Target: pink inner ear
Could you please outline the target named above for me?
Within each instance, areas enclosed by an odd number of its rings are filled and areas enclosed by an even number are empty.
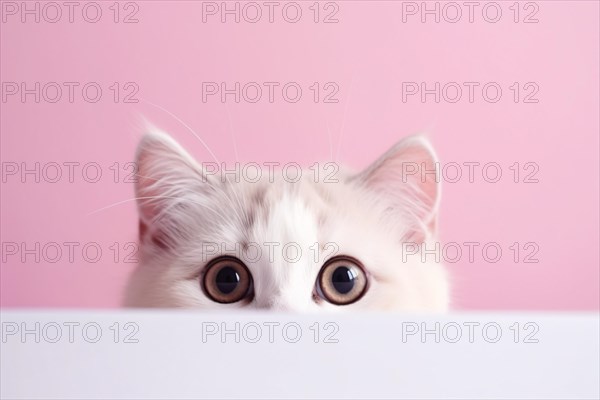
[[[410,234],[410,241],[421,242],[428,233],[422,231],[426,229],[431,233],[435,232],[436,226],[436,211],[439,194],[439,174],[437,170],[437,162],[434,154],[426,140],[418,137],[410,137],[403,140],[394,146],[361,174],[361,179],[366,182],[367,186],[379,192],[393,204],[400,209],[406,209],[419,220],[419,225],[425,227],[416,230]]]
[[[149,230],[147,224],[140,220],[139,223],[139,240],[141,244],[148,239],[147,236],[152,235],[149,239],[152,244],[163,250],[168,250],[172,247],[169,244],[169,238],[165,232],[159,228],[152,231]]]
[[[423,202],[431,211],[435,205],[438,195],[439,174],[436,167],[438,167],[433,154],[425,147],[417,146],[419,147],[407,149],[406,155],[401,155],[405,163],[410,163],[403,166],[404,177],[404,181],[411,182],[418,187],[422,194],[421,199]]]
[[[435,233],[437,228],[437,204],[439,193],[439,176],[438,165],[434,153],[428,147],[427,143],[412,143],[397,156],[402,160],[403,181],[412,184],[418,189],[415,195],[418,200],[424,207],[419,214],[420,217],[430,233]],[[413,234],[413,241],[419,243],[423,242],[426,236],[425,232],[418,231]]]
[[[141,220],[139,220],[139,237],[140,241],[144,239],[143,238],[145,235],[147,231],[147,225]]]

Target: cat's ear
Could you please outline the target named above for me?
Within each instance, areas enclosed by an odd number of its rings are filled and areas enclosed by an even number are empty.
[[[198,194],[202,192],[202,186],[206,179],[202,172],[202,168],[176,141],[167,134],[157,131],[153,131],[142,138],[136,151],[137,181],[135,185],[135,192],[138,206],[140,238],[142,242],[148,241],[164,249],[171,247],[178,237],[184,235],[178,220],[183,220],[188,212],[198,200]]]
[[[433,148],[428,140],[422,136],[411,136],[400,141],[362,172],[353,178],[362,185],[382,196],[390,206],[390,211],[394,214],[399,214],[411,221],[414,226],[404,239],[421,242],[436,234],[436,224],[440,193],[439,165]]]

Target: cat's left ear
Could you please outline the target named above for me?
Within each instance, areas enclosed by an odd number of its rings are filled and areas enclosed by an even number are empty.
[[[152,130],[140,140],[136,154],[136,164],[138,168],[138,179],[135,186],[135,190],[140,219],[139,224],[141,243],[152,243],[164,249],[170,248],[181,239],[187,236],[186,224],[193,216],[199,214],[192,212],[206,202],[208,188],[210,180],[204,175],[201,166],[169,135],[156,130]]]
[[[405,239],[417,242],[421,242],[435,235],[440,193],[439,164],[433,148],[428,140],[422,136],[411,136],[400,141],[362,172],[355,176],[353,180],[373,191],[377,192],[390,206],[392,212],[403,216],[405,220],[410,220],[414,225]]]

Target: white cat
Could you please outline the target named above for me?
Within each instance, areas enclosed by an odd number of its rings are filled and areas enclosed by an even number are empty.
[[[199,164],[167,134],[156,132],[143,137],[136,155],[139,178],[136,188],[139,209],[141,262],[131,277],[125,296],[125,305],[136,307],[184,307],[208,309],[265,309],[310,312],[321,310],[340,311],[358,310],[445,311],[449,302],[448,281],[444,267],[405,250],[403,243],[412,242],[419,244],[434,243],[440,190],[436,173],[415,173],[415,165],[419,171],[433,171],[436,158],[429,143],[423,137],[410,137],[402,140],[361,173],[339,172],[331,178],[331,165],[323,165],[318,176],[315,170],[306,169],[294,184],[298,172],[288,169],[289,177],[280,171],[264,170],[259,178],[255,172],[237,175],[216,173],[214,164]]]

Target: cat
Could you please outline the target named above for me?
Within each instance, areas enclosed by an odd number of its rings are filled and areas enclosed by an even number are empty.
[[[412,312],[444,312],[449,306],[449,281],[445,267],[406,250],[405,243],[418,245],[432,243],[436,238],[436,224],[440,195],[440,182],[435,172],[436,156],[428,140],[421,136],[411,136],[400,141],[359,174],[341,169],[331,178],[332,164],[324,164],[317,169],[294,171],[272,170],[242,174],[243,169],[220,174],[216,172],[215,163],[198,163],[168,134],[155,130],[141,138],[136,155],[139,178],[135,186],[139,217],[140,263],[130,278],[125,293],[125,307],[177,307],[207,309],[262,309],[297,312],[369,310],[388,310]]]

